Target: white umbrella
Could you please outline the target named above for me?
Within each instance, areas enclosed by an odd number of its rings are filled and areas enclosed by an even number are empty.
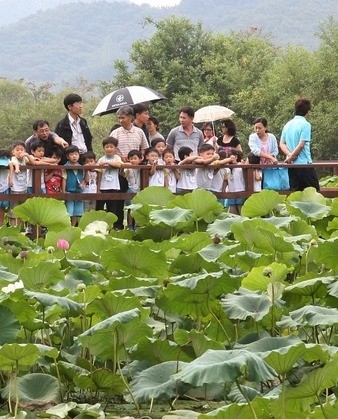
[[[130,87],[125,87],[112,92],[105,96],[99,103],[94,111],[92,115],[104,115],[110,113],[116,112],[120,107],[128,105],[132,106],[139,103],[149,102],[154,103],[158,101],[166,99],[167,98],[163,95],[150,88],[141,86],[128,86]]]
[[[198,110],[195,112],[194,121],[196,123],[214,121],[227,118],[234,114],[234,112],[230,109],[226,107],[218,105],[211,105],[209,106],[203,107]]]

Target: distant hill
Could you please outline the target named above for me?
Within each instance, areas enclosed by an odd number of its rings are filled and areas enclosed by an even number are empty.
[[[177,7],[157,9],[147,6],[138,6],[122,0],[118,2],[96,1],[71,2],[63,0],[64,4],[42,11],[37,11],[33,8],[34,13],[14,23],[0,27],[0,77],[15,79],[23,78],[35,82],[52,82],[59,85],[75,81],[79,76],[91,81],[102,80],[111,80],[113,73],[113,62],[117,59],[127,59],[132,43],[136,40],[149,38],[155,31],[155,27],[141,25],[145,18],[149,16],[156,20],[172,15],[189,18],[192,22],[202,21],[204,29],[224,33],[252,28],[258,28],[266,34],[270,34],[276,44],[284,45],[291,43],[302,45],[308,48],[316,48],[319,42],[315,35],[321,22],[324,22],[330,15],[338,19],[338,0],[326,0],[324,5],[316,0],[221,0],[183,0]],[[4,15],[3,8],[13,7],[19,12],[27,9],[27,0],[0,0],[0,16]],[[62,0],[40,0],[33,3],[53,6],[59,4]]]

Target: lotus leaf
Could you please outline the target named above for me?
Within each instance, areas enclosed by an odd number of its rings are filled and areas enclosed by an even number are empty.
[[[28,268],[24,267],[19,270],[19,274],[18,279],[23,281],[26,289],[31,290],[43,290],[50,287],[51,284],[56,284],[60,281],[64,280],[64,275],[61,269],[60,263],[57,261],[45,261],[41,262],[34,267],[30,267]]]
[[[84,213],[81,218],[79,222],[79,228],[84,231],[88,225],[94,222],[99,221],[105,222],[109,229],[112,229],[114,224],[117,220],[117,216],[113,213],[109,212],[103,211],[89,211]]]
[[[318,263],[322,263],[329,267],[329,268],[333,269],[336,274],[338,273],[338,238],[334,238],[318,244],[318,248],[314,248],[312,253],[314,260]]]
[[[193,211],[189,209],[180,208],[176,206],[175,208],[167,209],[153,210],[149,215],[150,221],[154,224],[164,224],[164,226],[175,227],[180,228],[184,227],[189,220],[192,216]]]
[[[145,204],[149,205],[162,206],[167,206],[168,204],[174,197],[173,193],[169,189],[158,186],[150,186],[140,191],[132,200],[132,204],[140,204],[144,205]]]
[[[319,277],[305,280],[289,286],[285,288],[284,292],[288,293],[292,293],[298,295],[309,296],[313,296],[321,298],[327,294],[329,286],[332,284],[337,282],[337,279],[334,277]]]
[[[251,218],[264,216],[270,214],[277,206],[281,204],[285,201],[285,197],[281,195],[275,191],[265,189],[256,194],[251,195],[244,203],[243,207],[241,212],[243,216]]]
[[[15,342],[17,336],[21,328],[19,323],[12,313],[6,306],[0,305],[0,345],[7,343],[11,343]]]
[[[216,219],[213,223],[209,224],[208,228],[207,229],[207,233],[212,236],[218,235],[220,237],[224,237],[228,236],[231,232],[231,226],[235,223],[242,222],[247,219],[246,218],[241,216],[235,215],[228,213],[228,214],[227,218],[223,219]]]
[[[293,311],[289,313],[289,316],[282,316],[281,321],[277,322],[277,326],[284,328],[293,328],[299,326],[320,326],[326,326],[336,324],[338,323],[338,310],[335,308],[329,308],[317,306],[309,305]]]
[[[288,268],[286,265],[274,262],[272,264],[265,266],[254,267],[242,281],[242,286],[245,288],[256,291],[266,291],[269,284],[276,282],[283,284],[286,279],[288,273],[292,272],[292,268]]]
[[[80,238],[81,234],[81,230],[78,226],[73,228],[67,228],[60,231],[48,231],[46,235],[45,243],[45,247],[51,246],[55,248],[56,252],[62,253],[61,252],[57,250],[57,242],[59,239],[63,239],[67,241],[70,245],[71,246],[73,242]]]

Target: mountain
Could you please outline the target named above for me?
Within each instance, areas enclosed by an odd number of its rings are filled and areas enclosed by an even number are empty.
[[[257,28],[270,35],[276,44],[284,45],[291,43],[302,45],[308,48],[316,48],[320,42],[315,35],[321,23],[331,15],[338,19],[338,0],[326,0],[324,5],[316,0],[243,0],[239,1],[227,0],[182,0],[179,5],[169,8],[154,8],[144,5],[138,6],[127,1],[98,1],[42,0],[33,2],[32,14],[10,24],[0,27],[0,77],[15,79],[21,78],[39,83],[50,82],[60,85],[73,82],[78,78],[82,77],[90,81],[111,80],[113,73],[113,62],[117,59],[127,59],[133,41],[149,38],[156,29],[153,25],[143,25],[145,18],[150,17],[156,20],[172,15],[189,18],[193,22],[202,21],[204,29],[222,33]],[[0,16],[5,16],[3,12],[13,7],[18,14],[27,9],[27,0],[0,0]],[[51,6],[44,11],[41,6]]]

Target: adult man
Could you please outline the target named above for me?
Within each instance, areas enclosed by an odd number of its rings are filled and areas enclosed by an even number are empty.
[[[26,149],[29,154],[31,153],[31,147],[34,142],[38,141],[42,141],[45,145],[45,157],[51,157],[55,148],[59,146],[62,148],[68,147],[68,143],[64,139],[60,137],[54,132],[50,132],[49,124],[47,120],[35,120],[32,125],[34,133],[26,139],[25,143]]]
[[[147,139],[148,143],[149,144],[150,144],[149,139],[149,131],[147,125],[147,124],[149,120],[149,110],[147,106],[143,103],[140,103],[133,106],[134,118],[134,125],[142,129]]]
[[[118,145],[117,149],[119,154],[124,162],[127,161],[127,156],[130,150],[139,150],[144,154],[145,150],[149,147],[146,137],[142,129],[133,125],[133,120],[134,114],[133,109],[129,106],[123,106],[117,112],[117,117],[121,126],[113,130],[110,135],[118,140]],[[114,226],[116,229],[123,229],[123,215],[124,200],[119,200],[116,205],[116,214],[118,219]],[[128,188],[128,183],[125,177],[119,175],[120,187],[120,192],[126,192]]]
[[[280,143],[280,149],[286,156],[285,163],[304,164],[312,163],[310,146],[311,136],[311,124],[305,119],[311,109],[311,104],[309,100],[305,98],[300,98],[295,103],[295,115],[293,119],[286,123],[282,131]],[[315,169],[311,167],[309,168],[289,168],[289,178],[291,190],[300,191],[304,190],[307,187],[314,187],[318,192],[320,188],[317,175]]]
[[[194,114],[194,110],[189,106],[185,106],[180,109],[179,114],[179,118],[180,126],[174,128],[170,131],[166,141],[167,145],[172,146],[175,154],[175,159],[179,160],[178,154],[178,150],[182,147],[190,147],[193,151],[193,155],[198,155],[198,149],[203,145],[204,141],[204,137],[202,131],[197,128],[193,125]]]
[[[68,144],[77,146],[81,154],[92,150],[92,135],[85,119],[80,116],[83,110],[82,98],[77,94],[71,93],[64,98],[64,105],[68,113],[65,117],[58,122],[55,131],[59,136],[66,140]]]

